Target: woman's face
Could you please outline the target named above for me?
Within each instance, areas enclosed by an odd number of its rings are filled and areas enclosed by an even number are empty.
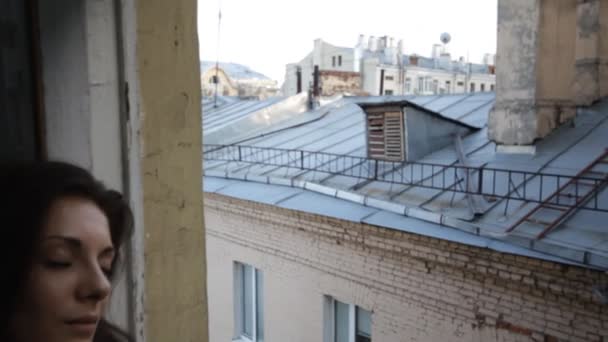
[[[92,341],[97,326],[109,298],[111,287],[109,276],[115,253],[111,240],[108,220],[101,210],[91,201],[77,197],[66,197],[55,201],[51,207],[30,273],[24,288],[24,296],[12,322],[15,333],[19,341],[72,342],[81,341]]]

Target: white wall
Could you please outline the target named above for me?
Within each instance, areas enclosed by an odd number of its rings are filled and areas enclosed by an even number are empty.
[[[302,91],[307,91],[312,84],[313,78],[314,66],[318,65],[320,70],[346,71],[353,72],[357,70],[357,63],[354,49],[338,47],[327,43],[318,38],[314,43],[313,51],[298,63],[293,63],[287,64],[284,87],[284,95],[295,95],[296,91],[296,67],[300,66],[302,73]],[[340,66],[338,62],[340,55],[343,61]],[[335,57],[335,66],[332,62],[332,57]]]

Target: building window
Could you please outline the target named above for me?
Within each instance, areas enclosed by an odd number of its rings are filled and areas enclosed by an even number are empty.
[[[335,67],[336,65],[336,56],[332,56],[332,67]]]
[[[340,54],[338,57],[338,66],[341,66],[342,64],[342,57]]]
[[[209,77],[209,82],[210,84],[214,84],[219,83],[218,80],[217,76],[215,75],[213,75],[210,79]]]
[[[430,77],[426,77],[425,80],[425,91],[428,92],[432,92],[432,79]]]
[[[483,92],[485,91],[485,84],[481,83],[483,84],[480,84],[480,91]]]
[[[470,91],[471,93],[475,92],[475,83],[470,83]]]
[[[234,302],[235,306],[234,310],[235,326],[235,340],[242,342],[262,342],[264,337],[263,320],[264,311],[263,310],[263,292],[262,294],[263,283],[262,272],[249,265],[238,263],[234,263]]]
[[[394,94],[393,90],[387,90],[389,89],[385,90],[385,95],[392,95]]]
[[[371,312],[354,305],[341,302],[330,297],[326,297],[325,342],[371,342]]]
[[[411,91],[411,78],[406,78],[405,83],[405,89],[406,93],[410,93]]]
[[[464,84],[463,82],[459,82],[458,81],[457,86],[461,87],[465,85]]]
[[[491,91],[495,91],[495,86],[496,85],[492,84],[490,86]]]
[[[451,93],[451,81],[445,81],[445,90],[447,94]]]
[[[424,90],[424,78],[422,77],[418,77],[418,90],[421,94]]]
[[[437,94],[438,92],[438,80],[433,80],[432,88],[433,94]]]
[[[394,80],[394,77],[392,76],[385,76],[385,80],[392,81]]]

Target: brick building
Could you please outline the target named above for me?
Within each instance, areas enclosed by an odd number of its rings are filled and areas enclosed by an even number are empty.
[[[210,341],[606,341],[608,337],[608,234],[604,223],[608,218],[608,108],[603,79],[582,88],[575,86],[588,76],[589,68],[580,66],[585,60],[552,57],[545,39],[553,39],[550,22],[568,19],[571,26],[561,26],[557,36],[572,38],[573,56],[588,52],[586,39],[599,38],[607,27],[599,13],[608,9],[602,1],[569,1],[557,2],[501,0],[499,4],[498,68],[509,75],[497,78],[497,92],[438,96],[344,97],[274,126],[260,122],[255,133],[235,139],[227,134],[221,145],[204,145],[204,180],[207,244]],[[529,54],[567,70],[566,86],[555,85],[550,75],[511,64]],[[524,32],[538,40],[521,49],[500,52]],[[203,115],[237,116],[238,104],[206,111]],[[548,94],[559,94],[561,104],[573,103],[574,115],[570,115],[566,107],[548,106]],[[599,48],[594,62],[600,69],[607,56]],[[514,91],[527,80],[531,91],[525,93]],[[595,14],[599,25],[587,25],[588,13]],[[576,30],[593,30],[577,38]],[[238,132],[241,120],[230,123]]]
[[[392,174],[380,172],[384,177],[379,181],[359,175],[374,167],[366,167],[349,173],[346,169],[369,159],[365,157],[365,129],[364,98],[353,98],[321,108],[330,111],[322,119],[275,133],[263,132],[240,147],[205,146],[205,208],[209,275],[210,334],[212,342],[238,337],[244,305],[238,294],[244,289],[238,275],[243,264],[257,269],[258,323],[265,339],[299,341],[316,340],[333,341],[335,327],[335,300],[371,314],[371,338],[375,341],[474,341],[555,341],[600,341],[607,333],[608,313],[605,298],[607,259],[601,243],[607,236],[589,215],[605,216],[606,212],[581,209],[571,219],[539,241],[535,239],[539,226],[523,226],[506,235],[505,230],[539,203],[500,199],[485,205],[482,215],[471,216],[467,197],[460,193],[426,188],[394,180]],[[529,169],[539,166],[539,175],[575,159],[576,150],[589,149],[586,164],[603,148],[592,144],[607,131],[608,102],[602,102],[580,118],[591,123],[585,130],[569,128],[547,141],[539,155],[551,154],[538,163],[528,162]],[[486,139],[487,127],[483,127],[462,139],[468,160],[475,163],[490,156],[492,162],[484,163],[488,169],[502,165],[514,173],[527,156],[491,152],[496,147]],[[427,107],[448,105],[444,115],[460,108],[481,107],[464,119],[472,124],[487,114],[495,100],[492,94],[470,96],[417,97],[414,102],[428,102]],[[449,176],[456,152],[454,146],[437,147],[437,151],[410,165],[445,165],[433,178],[437,181]],[[395,174],[421,173],[418,167],[405,168]],[[559,140],[568,140],[563,149],[551,148]],[[432,166],[428,166],[421,179],[430,175]],[[605,209],[608,203],[600,199],[599,206]],[[542,163],[552,158],[556,160],[543,167]],[[350,327],[356,326],[353,312]],[[381,164],[387,170],[395,164]],[[339,154],[354,149],[349,156]],[[589,138],[575,141],[588,133]]]

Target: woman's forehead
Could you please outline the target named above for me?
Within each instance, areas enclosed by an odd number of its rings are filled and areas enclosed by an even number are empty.
[[[55,236],[64,237],[81,241],[81,243],[89,245],[111,245],[111,236],[107,217],[95,203],[87,199],[72,196],[70,197],[63,197],[53,202],[49,210],[42,234],[42,239]]]

